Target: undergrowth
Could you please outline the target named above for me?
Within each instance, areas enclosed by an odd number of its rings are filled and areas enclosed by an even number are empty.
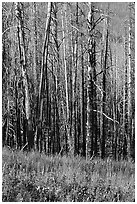
[[[122,161],[118,162],[110,160],[95,159],[91,161],[80,157],[70,157],[48,156],[35,152],[25,153],[18,151],[12,151],[5,148],[3,150],[2,170],[3,174],[2,183],[2,198],[3,202],[84,202],[82,201],[89,202],[135,202],[135,164],[131,161]]]

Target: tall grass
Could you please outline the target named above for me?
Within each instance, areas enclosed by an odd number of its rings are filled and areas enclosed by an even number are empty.
[[[2,197],[3,201],[10,202],[8,201],[14,202],[18,201],[27,202],[58,202],[73,201],[80,202],[84,201],[97,202],[120,202],[130,202],[135,201],[135,164],[131,161],[123,161],[119,162],[108,160],[95,159],[91,161],[80,157],[70,157],[62,156],[64,157],[54,156],[47,156],[38,152],[34,152],[25,153],[18,151],[12,151],[5,148],[3,150],[3,159],[2,163],[3,171],[3,188]]]

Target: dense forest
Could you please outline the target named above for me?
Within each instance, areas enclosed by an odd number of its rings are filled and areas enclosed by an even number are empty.
[[[2,138],[3,146],[7,146],[14,149],[25,150],[35,149],[48,155],[79,155],[87,158],[100,157],[103,159],[109,156],[117,160],[126,159],[135,157],[135,3],[131,2],[121,3],[99,2],[4,2],[2,4],[2,124]]]

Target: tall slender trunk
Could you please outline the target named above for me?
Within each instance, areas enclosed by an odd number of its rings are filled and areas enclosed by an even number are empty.
[[[95,52],[95,39],[93,36],[91,37],[93,31],[92,31],[95,26],[94,17],[94,7],[93,3],[89,3],[88,25],[89,30],[88,48],[88,59],[89,63],[88,70],[88,75],[87,94],[87,129],[86,148],[86,156],[87,158],[92,156],[94,153],[95,136],[94,134],[96,131],[96,126],[97,124],[93,123],[97,120],[94,120],[94,113],[95,109],[94,111],[96,101],[96,88],[94,79],[95,81],[96,79],[96,71],[95,64],[96,66],[95,57],[96,53]]]
[[[103,89],[102,105],[102,112],[105,113],[106,113],[106,71],[107,67],[108,51],[108,30],[107,28],[106,40],[105,53],[103,72],[103,84],[102,91]],[[105,138],[107,133],[106,126],[106,119],[103,113],[102,129],[102,134],[101,149],[101,158],[103,159],[105,156],[105,142],[106,138]]]
[[[131,135],[130,137],[131,142],[130,147],[130,155],[134,160],[135,158],[135,4],[134,2],[130,2],[129,5],[129,39],[129,57],[130,75],[130,86],[129,84],[130,92],[130,103],[131,105],[129,107],[130,111],[127,111],[130,113],[130,117],[129,119],[131,127],[129,131]]]
[[[31,8],[32,12],[31,10],[32,16],[32,35],[31,33],[32,37],[33,51],[33,68],[32,66],[33,70],[33,77],[34,81],[33,79],[34,84],[34,88],[35,96],[37,95],[37,32],[36,17],[37,7],[35,2],[32,2],[31,4]]]
[[[40,79],[39,92],[40,111],[40,120],[42,120],[43,103],[43,93],[45,86],[45,80],[46,82],[46,87],[47,103],[46,105],[47,109],[46,107],[47,121],[48,119],[48,102],[49,104],[48,97],[49,97],[48,94],[48,82],[47,69],[47,65],[48,49],[49,39],[50,29],[51,15],[52,3],[50,2],[48,2],[48,10],[46,24],[45,32],[45,36],[43,45],[42,60],[41,75]]]
[[[63,43],[63,51],[64,63],[64,67],[65,83],[65,90],[66,106],[66,127],[67,135],[68,149],[69,153],[73,154],[73,150],[74,150],[72,142],[72,139],[70,133],[69,115],[69,103],[68,88],[68,80],[67,73],[68,75],[67,68],[66,53],[66,43],[65,36],[66,38],[65,33],[65,28],[68,29],[65,26],[64,21],[65,23],[64,18],[63,11],[62,13],[62,27]],[[65,17],[65,21],[66,19],[66,12],[67,8],[65,3],[64,5]]]
[[[127,154],[127,143],[128,127],[128,116],[127,112],[128,106],[128,81],[127,83],[128,79],[128,48],[127,33],[127,29],[125,26],[125,43],[124,41],[125,47],[125,56],[124,54],[125,58],[125,75],[124,90],[123,89],[124,95],[123,93],[124,97],[123,110],[123,139],[124,137],[123,142],[123,158],[126,158]]]
[[[20,118],[21,117],[20,110],[18,106],[19,97],[18,96],[18,88],[17,79],[15,82],[15,89],[16,103],[16,119],[17,117],[16,126],[17,140],[17,148],[18,146],[21,150],[22,145],[21,134],[21,125],[20,127],[21,123]]]
[[[83,46],[81,43],[81,58],[82,74],[82,86],[81,84],[82,88],[81,86],[82,92],[82,99],[81,112],[82,116],[81,114],[81,125],[82,141],[82,154],[85,158],[86,156],[86,135],[85,120],[86,122],[85,117],[85,90],[84,86],[85,87],[84,72],[84,55],[83,50]]]
[[[117,72],[117,44],[116,42],[115,51],[115,74],[114,79],[115,77],[114,84],[114,90],[115,88],[114,93],[113,108],[113,117],[114,121],[113,125],[114,129],[114,145],[113,143],[114,149],[114,158],[116,161],[117,157],[117,147],[118,149],[117,144],[117,129],[116,125],[117,115],[117,94],[118,96],[117,87],[117,77],[118,79]]]
[[[52,2],[48,2],[48,6],[47,17],[46,22],[45,35],[42,52],[42,61],[41,72],[39,88],[39,97],[38,104],[39,122],[38,127],[37,136],[40,136],[42,139],[42,127],[43,113],[44,107],[43,109],[45,93],[43,92],[46,92],[46,128],[48,132],[49,130],[49,88],[48,71],[48,52],[49,40],[50,32],[51,16],[52,6]],[[45,89],[46,86],[46,91]]]
[[[93,46],[93,83],[94,81],[93,90],[93,129],[94,143],[93,152],[96,157],[97,155],[98,147],[97,140],[98,134],[97,119],[97,99],[96,84],[96,42],[94,39],[93,43],[94,41]]]
[[[59,57],[59,52],[58,37],[57,28],[58,30],[57,14],[58,9],[57,4],[58,3],[54,3],[53,6],[53,12],[52,10],[54,18],[53,21],[53,31],[52,31],[54,35],[53,39],[55,44],[56,54],[56,60],[54,59],[55,62],[57,59],[57,64],[56,62],[54,71],[55,75],[53,76],[54,78],[54,93],[55,93],[54,97],[55,107],[54,105],[55,111],[55,116],[54,114],[55,120],[55,141],[56,145],[55,152],[59,153],[60,151],[60,138],[59,121],[59,101],[58,103],[59,99],[58,100],[59,96],[58,92],[59,88],[58,85],[59,81],[58,78],[59,78],[58,76],[60,72]]]
[[[27,69],[26,59],[25,46],[25,37],[24,30],[23,13],[23,3],[15,3],[15,6],[17,14],[16,14],[18,21],[17,31],[18,33],[19,48],[20,58],[20,65],[21,65],[23,81],[25,89],[24,91],[25,93],[25,111],[27,123],[27,134],[28,146],[30,150],[33,147],[34,143],[34,139],[32,123],[31,111],[30,104],[29,86],[28,86]]]
[[[128,157],[132,156],[131,155],[131,140],[132,124],[132,116],[131,111],[132,113],[131,106],[131,21],[130,16],[131,11],[130,9],[131,9],[129,5],[129,17],[128,33],[128,129],[127,142],[128,140],[127,145],[127,149]]]
[[[77,130],[77,113],[76,115],[77,110],[76,112],[77,106],[76,108],[77,104],[77,99],[78,101],[77,94],[77,77],[78,61],[78,31],[76,31],[76,36],[74,49],[75,65],[74,64],[75,68],[75,73],[74,88],[74,110],[73,108],[74,114],[74,154],[77,154],[77,142],[78,138],[76,137],[78,137]],[[76,23],[78,27],[78,1],[76,4]]]
[[[71,58],[70,73],[70,136],[71,134],[73,141],[74,139],[75,132],[74,121],[74,112],[75,114],[74,107],[74,102],[75,104],[74,99],[75,101],[74,92],[74,87],[75,75],[74,71],[75,63],[74,48],[75,47],[74,36],[75,31],[74,30],[72,26],[71,42],[70,47],[72,55]],[[73,21],[73,17],[71,14],[70,22],[72,23]]]

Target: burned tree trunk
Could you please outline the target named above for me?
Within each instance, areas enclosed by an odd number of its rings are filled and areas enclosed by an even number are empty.
[[[15,3],[16,10],[17,22],[18,20],[17,30],[19,46],[20,61],[20,65],[21,67],[23,80],[25,103],[25,112],[27,125],[27,129],[26,134],[27,132],[28,147],[29,149],[33,148],[34,143],[34,139],[32,123],[31,111],[30,102],[30,98],[29,89],[27,73],[26,55],[25,50],[25,37],[24,30],[23,13],[23,3]]]
[[[96,44],[95,42],[95,38],[93,34],[95,26],[94,17],[94,7],[93,3],[89,3],[89,7],[88,22],[89,35],[88,44],[88,60],[89,64],[88,69],[88,75],[87,94],[87,129],[86,148],[86,157],[90,157],[94,154],[96,149],[95,145],[97,145],[97,140],[96,135],[97,131],[97,126],[96,103],[96,88],[95,84],[96,78],[96,63],[95,54],[96,56],[95,49]]]

